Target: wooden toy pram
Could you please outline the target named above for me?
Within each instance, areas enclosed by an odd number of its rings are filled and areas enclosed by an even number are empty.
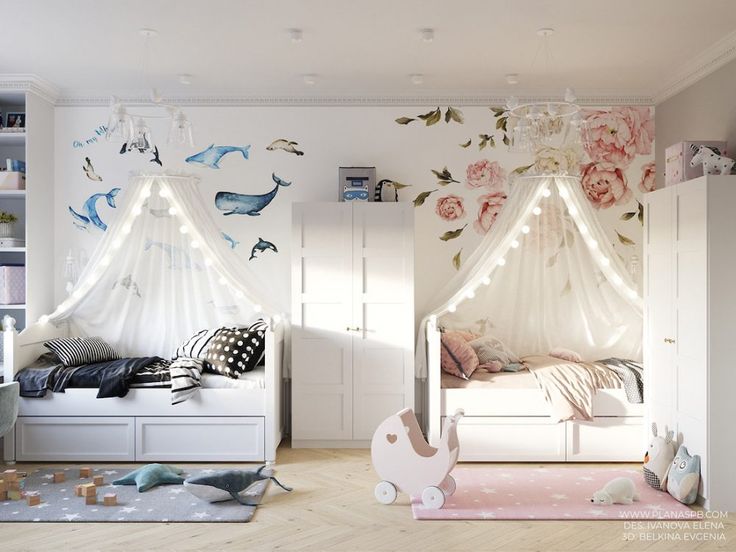
[[[435,509],[442,508],[447,497],[452,495],[456,488],[455,480],[450,474],[457,461],[459,453],[459,444],[457,436],[457,423],[464,414],[462,410],[456,411],[455,415],[445,418],[440,442],[437,448],[431,447],[424,438],[412,409],[407,408],[388,418],[381,423],[374,434],[371,445],[372,464],[382,480],[375,487],[375,498],[382,504],[390,504],[394,502],[399,490],[410,495],[420,496],[425,507]]]

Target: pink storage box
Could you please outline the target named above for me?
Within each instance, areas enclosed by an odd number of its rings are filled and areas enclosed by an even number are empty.
[[[685,141],[667,147],[665,151],[665,186],[670,186],[685,181],[703,176],[702,164],[695,167],[690,167],[690,162],[694,154],[692,150],[691,146],[699,146],[703,145],[716,148],[720,151],[721,155],[726,155],[726,149],[727,143],[724,141]]]
[[[26,296],[25,277],[25,266],[0,266],[0,304],[10,305],[15,304],[21,304],[25,303]]]
[[[5,171],[0,171],[0,189],[11,190],[24,190],[26,186],[26,176],[23,172]]]

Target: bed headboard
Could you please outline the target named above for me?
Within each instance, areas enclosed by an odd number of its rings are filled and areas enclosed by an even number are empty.
[[[54,338],[69,336],[69,326],[67,322],[61,322],[58,326],[51,323],[34,323],[19,333],[15,326],[16,322],[14,318],[6,315],[2,320],[3,338],[3,374],[6,382],[13,381],[15,373],[31,363],[46,350],[43,346],[44,342]]]

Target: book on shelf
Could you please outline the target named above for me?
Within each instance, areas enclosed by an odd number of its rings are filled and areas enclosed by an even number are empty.
[[[26,164],[24,161],[10,158],[6,158],[6,170],[10,172],[20,172],[24,174],[26,173]]]

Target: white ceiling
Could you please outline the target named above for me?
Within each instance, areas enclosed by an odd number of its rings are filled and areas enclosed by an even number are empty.
[[[515,89],[529,93],[576,88],[579,94],[636,95],[653,98],[682,76],[683,68],[697,69],[697,61],[718,45],[736,38],[736,0],[465,0],[117,0],[0,0],[4,22],[0,34],[0,73],[33,73],[61,88],[64,95],[141,91],[154,85],[167,94],[316,95],[445,94],[506,93],[514,88],[505,82],[505,73],[519,73],[521,82]],[[141,27],[153,27],[160,32],[150,45],[149,79],[143,76],[144,41],[136,32]],[[550,61],[535,30],[552,26],[556,31],[549,41]],[[419,28],[436,28],[435,40],[427,44],[420,39]],[[303,28],[303,42],[292,43],[286,29]],[[190,87],[180,84],[175,75],[189,72],[195,77]],[[319,75],[316,84],[308,87],[301,77],[309,72]],[[408,79],[411,73],[425,74],[424,84],[416,86]]]

